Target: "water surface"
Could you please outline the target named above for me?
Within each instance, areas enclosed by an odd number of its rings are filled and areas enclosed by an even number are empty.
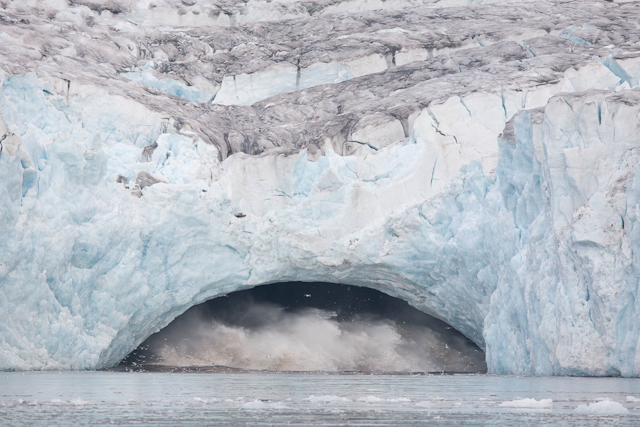
[[[369,375],[266,373],[205,373],[49,372],[0,372],[0,425],[136,424],[141,425],[269,425],[326,426],[349,425],[359,426],[476,425],[552,425],[567,426],[600,425],[631,426],[640,425],[640,380],[613,378],[533,378],[478,375]],[[605,399],[610,402],[602,407],[613,408],[615,413],[608,415],[578,413],[580,405],[594,404]],[[537,399],[533,401],[516,402],[524,398]],[[538,403],[542,399],[553,399],[545,403]]]

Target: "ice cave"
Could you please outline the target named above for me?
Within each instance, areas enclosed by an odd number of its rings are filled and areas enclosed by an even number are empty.
[[[636,228],[640,206],[640,29],[640,6],[636,2],[520,0],[462,1],[225,1],[223,7],[195,1],[19,1],[0,1],[0,370],[91,370],[115,367],[143,342],[194,306],[240,291],[287,282],[339,284],[379,290],[452,327],[484,353],[489,374],[640,377],[640,228]]]
[[[240,371],[390,373],[486,373],[484,353],[472,342],[450,326],[410,306],[405,302],[369,288],[325,283],[302,283],[290,282],[262,286],[222,296],[190,308],[166,327],[147,339],[118,365],[117,370],[148,372],[235,372]]]

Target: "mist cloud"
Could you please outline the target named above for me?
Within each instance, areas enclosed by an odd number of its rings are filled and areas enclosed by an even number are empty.
[[[219,317],[213,318],[204,310],[191,310],[147,342],[157,364],[179,366],[208,366],[217,365],[252,370],[287,371],[323,371],[328,372],[349,371],[378,372],[477,371],[475,364],[483,356],[452,348],[447,338],[428,328],[399,324],[392,320],[376,318],[372,315],[358,315],[348,319],[341,319],[332,311],[315,308],[305,308],[291,312],[275,304],[251,301],[228,313],[218,313]],[[467,351],[474,352],[470,346]]]

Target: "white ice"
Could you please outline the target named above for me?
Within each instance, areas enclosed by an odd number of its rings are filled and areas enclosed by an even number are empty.
[[[505,401],[499,404],[498,407],[515,408],[542,409],[547,409],[553,407],[553,399],[543,399],[537,400],[533,398],[524,398],[522,399],[517,399],[509,401]]]
[[[495,374],[640,376],[640,301],[638,297],[640,228],[636,226],[640,210],[639,137],[640,91],[634,88],[640,77],[639,61],[626,56],[613,61],[597,60],[566,70],[559,82],[528,89],[497,90],[479,85],[470,93],[445,93],[404,122],[394,119],[354,130],[362,146],[357,155],[341,156],[327,140],[320,156],[301,150],[273,150],[254,156],[238,152],[226,159],[194,129],[171,127],[176,118],[134,97],[128,98],[81,77],[70,86],[46,73],[2,72],[0,102],[0,369],[91,369],[115,365],[141,342],[195,304],[241,289],[280,281],[324,281],[372,287],[403,299],[450,324],[485,349],[489,371]],[[251,77],[228,94],[249,103],[264,96],[264,83],[253,87]],[[331,81],[311,73],[306,85],[332,84],[349,73],[341,66],[330,66]],[[287,69],[281,77],[296,91],[293,69]],[[164,90],[178,94],[179,84],[170,81]],[[599,403],[584,408],[615,407],[615,402]],[[562,34],[577,41],[576,29]],[[194,14],[178,19],[209,20]],[[153,153],[142,155],[146,147],[156,143]]]
[[[575,413],[579,414],[596,415],[621,415],[629,413],[628,409],[618,402],[607,400],[597,402],[580,405],[575,409]]]

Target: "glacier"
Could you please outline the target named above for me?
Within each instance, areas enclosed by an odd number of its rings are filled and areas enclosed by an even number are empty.
[[[179,97],[188,101],[203,103],[211,102],[215,98],[215,93],[192,85],[187,85],[177,80],[171,78],[157,79],[148,68],[153,69],[153,64],[148,64],[146,69],[138,70],[122,73],[123,76],[157,90],[166,92],[171,95]]]
[[[640,376],[639,233],[636,216],[640,209],[640,93],[639,2],[567,1],[248,1],[71,1],[7,1],[0,14],[0,370],[93,369],[114,366],[139,344],[195,304],[239,290],[277,282],[314,281],[371,287],[404,300],[462,332],[485,351],[490,374]]]

